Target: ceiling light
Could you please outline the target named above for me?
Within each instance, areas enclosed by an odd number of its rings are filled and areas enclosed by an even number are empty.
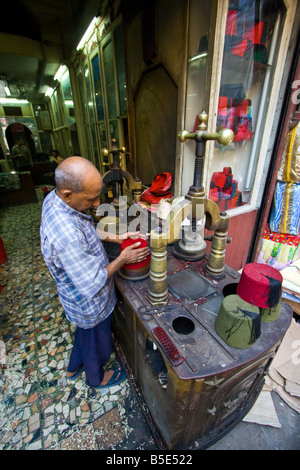
[[[9,98],[0,98],[0,104],[6,104],[4,105],[10,104],[14,105],[19,104],[27,104],[29,103],[28,100],[21,99]]]
[[[81,50],[84,46],[85,42],[89,39],[90,39],[91,34],[92,36],[93,29],[98,18],[94,17],[86,31],[82,37],[76,49],[79,50]]]
[[[65,65],[61,65],[57,71],[54,77],[54,80],[60,81],[62,77],[67,70],[67,67]]]
[[[45,96],[51,96],[54,91],[54,89],[50,87],[49,86],[45,93]]]

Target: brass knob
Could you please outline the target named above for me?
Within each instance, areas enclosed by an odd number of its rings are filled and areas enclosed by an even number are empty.
[[[189,133],[188,131],[184,130],[182,130],[178,135],[178,137],[179,141],[183,143],[190,139],[193,139],[195,135],[195,133]]]
[[[218,143],[224,145],[228,145],[233,141],[234,135],[233,131],[231,129],[225,128],[221,130],[216,134],[212,134],[212,138],[206,137],[205,136],[201,137],[208,140],[217,140]]]
[[[126,148],[123,146],[119,148],[113,146],[111,150],[109,150],[106,148],[102,149],[102,155],[104,156],[108,156],[110,152],[111,153],[115,154],[119,152],[125,153],[126,152]]]
[[[196,132],[189,132],[183,129],[178,135],[179,141],[183,143],[190,139],[196,140],[194,141],[199,142],[206,140],[215,140],[219,143],[223,145],[229,145],[233,141],[234,135],[233,130],[225,128],[220,130],[218,133],[210,133],[206,132],[207,127],[206,123],[208,118],[207,113],[203,112],[199,116],[199,121],[200,123]]]

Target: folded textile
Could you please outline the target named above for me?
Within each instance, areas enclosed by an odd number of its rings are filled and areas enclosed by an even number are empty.
[[[143,192],[141,196],[141,201],[150,203],[151,204],[158,204],[161,199],[168,199],[172,197],[172,192],[168,190],[171,188],[172,180],[172,175],[168,172],[163,172],[158,174],[152,183],[150,188]]]
[[[281,273],[284,279],[289,281],[299,286],[300,288],[300,259],[299,259],[295,261],[290,265],[282,270]]]
[[[297,293],[285,287],[283,290],[282,295],[283,299],[286,299],[296,303],[300,303],[300,294]]]
[[[300,287],[297,285],[285,279],[283,279],[283,283],[282,284],[283,288],[285,288],[289,290],[298,294],[300,294]]]
[[[275,188],[273,204],[270,217],[270,227],[271,231],[294,235],[299,235],[300,229],[300,184],[288,183],[277,181],[276,188]]]
[[[300,243],[300,236],[281,233],[271,231],[270,226],[267,222],[264,232],[263,237],[264,239],[268,239],[282,244],[290,245],[296,247],[298,247]]]
[[[289,132],[284,153],[282,162],[278,174],[278,178],[285,182],[296,183],[300,183],[300,123]]]
[[[299,241],[297,246],[281,243],[276,242],[272,240],[263,238],[260,252],[259,253],[257,263],[267,264],[272,266],[280,271],[286,267],[292,264],[295,259],[299,256]]]

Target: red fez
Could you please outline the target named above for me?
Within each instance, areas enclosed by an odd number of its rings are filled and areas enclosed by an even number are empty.
[[[258,263],[248,263],[243,269],[239,283],[237,287],[237,293],[241,299],[255,306],[263,308],[271,308],[277,305],[281,297],[283,279],[281,273],[271,266]]]
[[[121,251],[122,251],[127,247],[139,242],[140,242],[140,245],[136,248],[140,248],[147,247],[148,245],[147,240],[141,238],[135,239],[130,238],[125,240],[124,240],[121,245]],[[150,263],[151,257],[150,253],[146,259],[142,261],[137,263],[126,264],[122,267],[127,270],[133,270],[141,268],[146,266]]]

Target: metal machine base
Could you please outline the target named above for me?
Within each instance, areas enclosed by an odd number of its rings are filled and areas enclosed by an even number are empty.
[[[113,329],[115,338],[134,377],[134,381],[141,393],[146,404],[156,429],[166,449],[190,449],[196,440],[201,448],[207,447],[219,439],[245,416],[253,404],[261,388],[266,372],[292,319],[292,309],[283,301],[279,318],[271,323],[262,323],[262,333],[254,345],[245,349],[237,349],[226,345],[217,334],[214,327],[215,319],[223,299],[226,285],[238,282],[239,274],[227,268],[225,279],[213,282],[216,291],[207,296],[202,292],[196,300],[169,293],[168,309],[161,305],[154,314],[145,316],[141,312],[141,307],[150,307],[147,299],[148,281],[130,282],[117,275],[115,279],[118,301],[114,314]],[[179,271],[184,276],[188,263],[175,258],[169,250],[168,259],[168,278]],[[191,267],[205,277],[205,260],[193,262]]]
[[[204,258],[206,254],[205,249],[200,251],[190,252],[185,251],[180,248],[179,242],[175,242],[173,248],[173,255],[180,259],[190,261],[198,261]]]

